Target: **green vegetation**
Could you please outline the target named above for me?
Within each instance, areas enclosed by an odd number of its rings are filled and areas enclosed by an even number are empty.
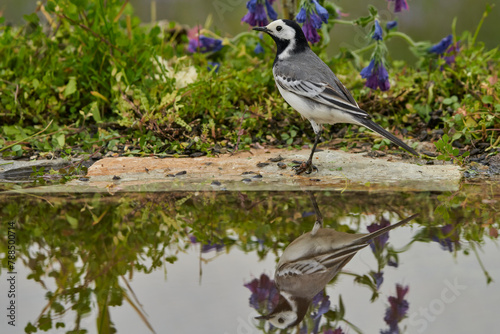
[[[285,103],[275,87],[271,69],[275,45],[266,37],[261,41],[256,33],[250,32],[227,38],[223,33],[209,31],[210,23],[199,33],[224,40],[221,51],[191,54],[186,51],[189,40],[186,28],[173,22],[163,25],[144,26],[134,14],[131,5],[118,0],[100,1],[83,1],[51,0],[39,5],[36,13],[25,16],[26,24],[19,27],[8,27],[0,17],[0,114],[2,118],[0,148],[3,157],[26,157],[53,154],[64,157],[80,156],[98,151],[104,154],[111,151],[126,155],[173,155],[212,154],[239,149],[248,149],[252,143],[290,147],[298,147],[311,142],[312,132],[310,125]],[[410,41],[419,57],[416,66],[411,66],[400,60],[387,61],[392,88],[384,93],[366,88],[359,72],[368,61],[370,47],[358,51],[346,50],[334,58],[327,59],[324,45],[313,47],[347,85],[362,108],[373,114],[377,122],[396,133],[401,133],[415,141],[438,141],[443,134],[448,134],[447,143],[460,149],[458,153],[442,145],[437,147],[443,157],[460,156],[481,144],[478,154],[495,154],[500,144],[500,85],[497,74],[500,70],[500,53],[498,49],[488,50],[476,39],[477,33],[464,31],[461,35],[453,34],[453,40],[461,44],[450,66],[443,57],[423,53],[421,44]],[[346,132],[335,126],[325,133],[325,139],[340,138],[334,145],[348,149],[354,147],[369,134],[355,127]],[[375,19],[376,11],[370,7],[370,16],[348,24],[367,24]],[[328,26],[333,35],[340,20],[332,19]],[[403,37],[396,31],[387,31],[385,39]],[[380,139],[375,139],[376,150],[384,148],[387,143]],[[257,54],[253,51],[259,41],[265,53]]]

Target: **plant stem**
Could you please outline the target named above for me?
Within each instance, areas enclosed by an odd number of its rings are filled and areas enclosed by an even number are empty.
[[[363,48],[353,51],[353,53],[358,54],[368,51],[372,49],[376,46],[376,43],[373,43]]]
[[[42,133],[48,129],[51,124],[52,124],[53,120],[51,120],[47,126],[42,130],[30,136],[29,136],[11,144],[0,149],[0,153],[1,152],[13,146],[26,140],[34,137]]]
[[[353,25],[353,26],[355,25],[354,21],[350,21],[344,20],[335,19],[333,20],[332,21],[332,22],[340,24],[349,25]]]
[[[401,32],[393,31],[395,32],[389,32],[386,37],[386,40],[391,38],[393,36],[397,36],[403,39],[409,44],[413,47],[416,46],[416,43],[407,35]]]
[[[475,43],[475,42],[480,30],[485,19],[488,15],[491,9],[491,8],[488,4],[487,7],[485,11],[484,11],[481,19],[476,29],[471,43],[471,48]]]

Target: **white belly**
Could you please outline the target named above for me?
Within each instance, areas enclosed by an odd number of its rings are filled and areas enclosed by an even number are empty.
[[[329,106],[305,98],[290,92],[284,89],[277,84],[279,90],[285,101],[303,116],[310,121],[316,133],[319,129],[321,124],[329,124],[344,123],[359,124],[353,116],[338,109],[335,109]]]

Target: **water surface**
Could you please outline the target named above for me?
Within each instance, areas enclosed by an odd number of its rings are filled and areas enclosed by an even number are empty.
[[[289,243],[312,228],[316,218],[310,194],[302,192],[216,192],[180,193],[159,193],[95,194],[91,195],[59,194],[49,196],[4,194],[0,196],[2,231],[0,242],[2,251],[1,292],[2,310],[7,303],[7,225],[14,221],[16,235],[17,323],[14,332],[4,319],[0,326],[2,333],[40,332],[44,329],[51,333],[135,333],[139,332],[174,333],[200,332],[207,333],[244,333],[279,332],[254,316],[269,313],[275,300],[272,281],[277,260]],[[495,313],[499,310],[500,299],[497,232],[499,227],[498,207],[498,187],[494,185],[465,187],[454,193],[326,192],[314,193],[326,227],[349,233],[365,233],[369,225],[394,223],[414,213],[421,214],[415,220],[392,231],[383,247],[362,249],[327,286],[311,307],[300,327],[304,332],[323,332],[340,328],[345,332],[377,333],[392,328],[407,333],[496,333]],[[409,290],[403,297],[393,301],[407,306],[398,319],[387,317],[397,287]],[[261,286],[252,292],[252,282]],[[296,327],[286,332],[295,333]]]

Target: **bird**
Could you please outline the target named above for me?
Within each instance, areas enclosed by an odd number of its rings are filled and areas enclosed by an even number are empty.
[[[315,134],[315,140],[308,160],[295,167],[296,175],[304,172],[308,174],[317,169],[311,162],[322,131],[322,124],[348,123],[363,126],[383,136],[414,155],[419,156],[417,152],[398,138],[373,121],[368,113],[360,108],[350,92],[340,81],[330,68],[312,51],[300,26],[294,20],[278,19],[262,27],[254,27],[253,30],[267,33],[276,42],[277,50],[273,65],[273,75],[279,91],[285,101],[304,117],[310,121]]]
[[[275,327],[283,329],[298,325],[303,319],[313,299],[338,273],[354,256],[359,250],[369,245],[370,241],[383,234],[414,219],[418,214],[413,215],[399,222],[368,234],[358,234],[339,232],[330,228],[323,228],[323,220],[321,214],[319,214],[311,232],[307,232],[290,243],[284,251],[276,267],[274,279],[279,295],[277,306],[268,314],[256,317],[256,319],[263,319],[268,321]],[[318,214],[319,210],[314,200],[315,210]]]

